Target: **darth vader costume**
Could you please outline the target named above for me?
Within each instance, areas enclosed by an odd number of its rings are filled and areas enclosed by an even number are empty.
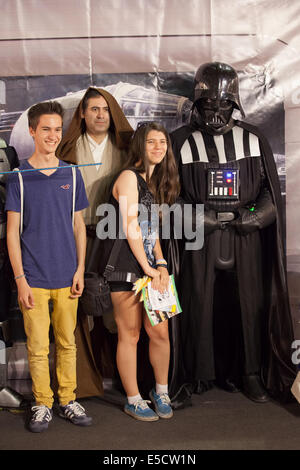
[[[193,391],[200,393],[215,384],[231,392],[242,390],[248,398],[261,403],[268,401],[268,394],[277,399],[287,400],[296,372],[291,360],[293,333],[288,297],[283,240],[282,202],[276,167],[271,149],[265,137],[254,126],[233,119],[232,114],[235,107],[244,115],[239,96],[237,72],[227,64],[215,62],[201,65],[195,76],[194,98],[190,124],[179,128],[171,134],[174,152],[178,165],[184,202],[190,204],[204,204],[204,244],[202,249],[192,250],[181,249],[180,274],[177,282],[183,311],[180,326],[180,353],[185,381],[193,384]]]

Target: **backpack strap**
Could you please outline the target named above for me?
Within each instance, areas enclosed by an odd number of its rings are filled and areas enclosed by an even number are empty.
[[[24,187],[22,174],[19,168],[14,168],[13,171],[17,171],[18,173],[19,182],[20,186],[20,235],[22,234],[23,230],[23,221],[24,203]]]
[[[76,167],[74,166],[72,166],[72,171],[73,185],[73,189],[72,206],[72,224],[74,230],[74,224],[75,210],[76,192]]]

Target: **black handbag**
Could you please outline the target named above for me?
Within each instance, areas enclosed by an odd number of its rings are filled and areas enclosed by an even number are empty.
[[[81,297],[80,298],[81,310],[85,315],[100,316],[113,310],[110,292],[110,288],[108,283],[105,277],[96,273],[90,272],[85,272],[84,278],[85,286]]]
[[[81,311],[86,315],[91,315],[97,317],[101,316],[112,311],[113,307],[111,298],[110,287],[107,278],[108,274],[114,271],[116,262],[123,240],[121,239],[116,239],[113,245],[108,262],[102,275],[94,272],[85,272],[84,278],[85,286],[81,297],[80,298]]]

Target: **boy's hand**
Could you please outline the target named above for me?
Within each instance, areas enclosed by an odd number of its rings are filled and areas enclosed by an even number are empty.
[[[24,277],[22,278],[17,280],[18,295],[18,299],[19,303],[27,309],[31,309],[34,308],[34,300],[32,291],[30,287],[27,282],[26,278]]]
[[[82,269],[77,269],[73,277],[73,285],[72,283],[70,298],[77,298],[81,296],[84,288],[84,270]]]

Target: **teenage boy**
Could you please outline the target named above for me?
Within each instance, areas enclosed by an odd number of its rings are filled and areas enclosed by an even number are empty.
[[[50,319],[48,303],[52,299],[53,309],[51,317],[56,347],[56,368],[58,383],[59,415],[78,425],[86,426],[91,424],[91,418],[87,416],[83,407],[75,401],[76,377],[76,348],[74,334],[76,323],[78,299],[81,295],[84,287],[84,270],[86,243],[86,233],[81,211],[87,207],[88,203],[82,178],[79,169],[75,170],[76,178],[74,182],[72,169],[56,157],[55,152],[61,140],[63,111],[61,105],[56,102],[44,102],[35,105],[29,109],[28,116],[29,131],[34,140],[35,148],[33,155],[28,159],[21,162],[19,169],[32,171],[17,172],[9,177],[8,182],[6,206],[7,214],[7,242],[10,259],[17,285],[19,303],[23,316],[27,342],[28,358],[35,401],[29,426],[31,432],[40,432],[46,430],[52,418],[53,393],[50,387],[50,377],[48,360]],[[73,203],[73,189],[75,198]]]

